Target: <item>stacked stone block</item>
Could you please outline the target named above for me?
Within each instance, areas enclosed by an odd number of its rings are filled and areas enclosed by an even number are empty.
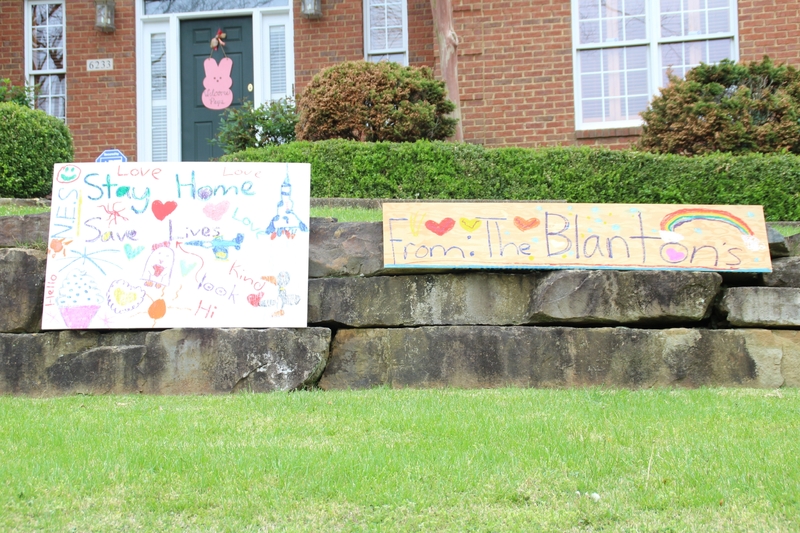
[[[800,257],[774,257],[772,274],[734,276],[708,272],[588,270],[457,271],[441,272],[383,269],[381,223],[338,223],[330,219],[311,219],[308,329],[179,329],[160,331],[40,331],[46,252],[15,248],[0,249],[0,393],[42,395],[78,392],[184,394],[285,390],[316,386],[326,389],[350,389],[372,387],[457,387],[686,386],[736,386],[763,387],[800,386]],[[784,255],[775,237],[773,256]],[[33,235],[33,241],[46,241],[46,236]]]

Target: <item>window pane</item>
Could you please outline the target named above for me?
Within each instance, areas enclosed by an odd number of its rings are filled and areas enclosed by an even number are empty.
[[[579,52],[580,72],[583,73],[588,73],[601,72],[602,68],[601,63],[601,52],[598,50],[589,50]]]
[[[63,48],[63,27],[59,26],[52,26],[48,28],[48,48]]]
[[[627,72],[627,93],[629,96],[634,95],[644,95],[646,98],[649,94],[648,85],[648,79],[646,71]]]
[[[668,37],[679,36],[682,34],[681,19],[679,15],[661,15],[661,36],[664,38]]]
[[[579,0],[579,19],[595,19],[599,18],[600,6],[600,0]]]
[[[628,100],[628,108],[629,118],[631,119],[635,118],[634,115],[638,116],[639,114],[647,108],[649,101],[648,96],[643,96],[641,97],[633,97]]]
[[[601,28],[602,38],[603,42],[618,42],[622,40],[622,19],[607,19],[602,23]]]
[[[47,53],[44,51],[34,51],[32,54],[32,70],[36,71],[37,70],[43,70],[45,66],[47,59]]]
[[[32,26],[37,26],[44,25],[47,20],[47,13],[48,9],[46,4],[41,4],[37,5],[32,5]]]
[[[48,25],[53,26],[62,26],[64,21],[63,20],[63,6],[60,4],[50,4],[48,12]]]
[[[600,25],[599,21],[579,22],[580,42],[582,44],[596,43],[600,42]]]
[[[644,17],[628,18],[625,23],[625,39],[627,40],[646,39],[646,26]]]
[[[166,45],[166,33],[151,34],[151,99],[154,101],[166,101],[167,95]]]
[[[733,57],[732,49],[733,45],[733,39],[720,39],[718,40],[708,41],[708,56],[707,61],[710,63],[717,63],[724,59],[729,59]]]
[[[692,11],[684,14],[684,25],[685,35],[697,35],[706,33],[705,18],[705,13],[700,11]]]
[[[281,25],[278,25],[269,27],[270,63],[270,98],[274,100],[287,96],[286,56],[285,35],[285,26]]]
[[[602,98],[601,76],[598,74],[581,75],[581,90],[583,99],[596,98]]]
[[[402,28],[390,28],[387,33],[387,48],[394,49],[403,48],[403,35]]]
[[[48,57],[47,68],[51,70],[64,70],[63,55],[63,50],[50,50]]]
[[[645,15],[645,4],[644,0],[625,0],[625,13],[627,16],[638,15]]]
[[[626,65],[628,69],[642,69],[646,71],[647,67],[647,47],[643,46],[626,48]]]
[[[375,29],[373,28],[370,32],[370,48],[376,50],[381,50],[387,48],[386,43],[386,31],[382,28]]]
[[[728,9],[716,10],[708,12],[708,33],[712,34],[717,33],[727,33],[730,29],[730,15]]]
[[[372,6],[369,8],[370,20],[370,26],[374,28],[377,27],[382,27],[386,25],[386,10],[384,6]]]
[[[582,109],[583,113],[582,120],[585,123],[595,123],[603,121],[603,104],[602,100],[598,99],[596,100],[586,100],[582,101]]]
[[[32,35],[32,46],[34,49],[47,48],[48,40],[47,31],[47,27],[41,28],[33,28]]]
[[[389,26],[402,27],[402,4],[396,4],[392,5],[387,5],[387,25]]]
[[[157,33],[150,36],[151,85],[151,125],[152,161],[166,161],[168,153],[167,131],[168,131],[166,102],[167,98],[166,33]]]

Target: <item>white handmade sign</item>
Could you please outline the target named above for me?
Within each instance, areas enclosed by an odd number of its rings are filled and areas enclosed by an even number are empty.
[[[306,327],[307,317],[310,169],[308,164],[260,163],[80,163],[55,166],[42,329],[92,329],[204,327]]]

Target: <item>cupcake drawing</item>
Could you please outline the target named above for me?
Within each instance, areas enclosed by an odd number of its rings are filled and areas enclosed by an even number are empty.
[[[102,304],[103,298],[93,278],[87,275],[85,271],[73,270],[65,278],[60,285],[56,304],[67,327],[71,329],[83,329],[87,328]]]

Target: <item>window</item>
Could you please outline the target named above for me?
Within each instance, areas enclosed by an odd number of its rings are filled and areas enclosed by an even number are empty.
[[[39,88],[35,107],[63,120],[66,120],[66,76],[64,2],[29,2],[26,6],[26,72],[30,83]]]
[[[151,160],[155,162],[168,161],[168,125],[167,102],[167,52],[166,33],[151,33],[150,38],[150,71],[151,131],[152,153]]]
[[[408,40],[407,9],[405,0],[369,0],[364,2],[365,54],[367,60],[374,62],[384,60],[393,61],[404,65],[408,65]]]
[[[716,63],[723,59],[737,59],[736,0],[573,0],[573,33],[576,122],[577,129],[591,129],[635,126],[641,124],[639,113],[645,109],[652,95],[668,83],[667,73],[670,69],[678,77],[701,63]]]

